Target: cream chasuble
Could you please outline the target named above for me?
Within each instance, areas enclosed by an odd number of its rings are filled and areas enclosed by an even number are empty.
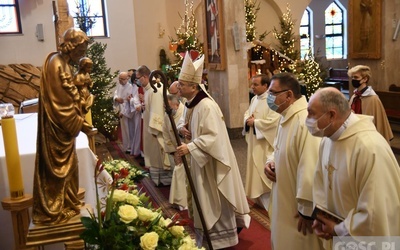
[[[297,231],[298,218],[294,218],[300,211],[303,215],[311,216],[313,208],[312,195],[312,188],[320,141],[320,139],[311,135],[305,125],[305,121],[307,116],[307,102],[304,96],[303,96],[286,109],[282,114],[276,139],[274,145],[275,150],[272,158],[268,156],[268,162],[274,158],[276,177],[277,181],[273,183],[272,188],[270,201],[272,206],[270,206],[271,232],[271,240],[273,249],[277,250],[290,249],[323,249],[322,243],[315,234],[308,234],[305,236],[300,232]]]
[[[164,147],[164,141],[162,133],[162,129],[164,118],[164,111],[162,91],[162,85],[155,94],[149,83],[145,88],[145,92],[144,96],[145,102],[145,109],[143,113],[143,143],[145,159],[145,165],[151,167],[163,169],[165,168],[169,168],[169,161],[167,156],[165,155],[163,147]]]
[[[280,115],[269,108],[266,100],[267,98],[267,91],[261,95],[252,98],[249,109],[244,113],[244,128],[248,118],[253,115],[255,119],[254,122],[254,127],[250,127],[245,135],[246,141],[248,145],[247,154],[246,182],[245,189],[247,197],[252,198],[257,198],[265,193],[270,192],[272,183],[266,176],[264,172],[264,168],[267,156],[273,153],[273,144],[277,129]]]
[[[201,206],[203,211],[207,228],[211,230],[210,235],[214,248],[218,248],[236,245],[238,240],[236,230],[237,225],[236,220],[237,215],[244,215],[250,212],[234,152],[231,146],[222,113],[216,103],[209,98],[203,98],[193,109],[189,127],[192,134],[192,142],[187,144],[190,152],[190,170]],[[201,228],[201,224],[199,216],[194,216],[195,228]],[[194,214],[197,215],[197,210],[194,205]]]
[[[185,170],[183,164],[175,165],[173,153],[176,152],[177,145],[174,133],[171,124],[170,120],[167,114],[164,115],[163,134],[164,138],[165,150],[169,155],[169,159],[171,164],[171,169],[173,166],[173,171],[171,184],[169,196],[169,202],[180,206],[184,208],[187,207],[186,176]],[[184,105],[180,102],[177,110],[175,115],[173,116],[175,125],[178,124],[180,118],[182,117],[184,109]]]
[[[171,124],[170,120],[167,114],[165,112],[164,116],[163,131],[164,142],[165,152],[168,153],[172,153],[176,151],[177,144],[176,141],[175,137]],[[173,117],[176,126],[183,115],[185,106],[180,102],[177,111],[176,109],[176,113]]]
[[[331,211],[345,218],[344,225],[351,236],[400,236],[400,170],[397,162],[390,147],[383,137],[376,130],[370,116],[357,115],[355,122],[349,125],[340,136],[338,140],[334,141],[329,138],[324,138],[321,143],[320,156],[316,172],[314,186],[314,201]]]

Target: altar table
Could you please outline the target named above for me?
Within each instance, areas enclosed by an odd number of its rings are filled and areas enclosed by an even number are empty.
[[[24,189],[26,194],[33,194],[33,179],[35,163],[36,151],[37,123],[37,113],[31,113],[27,114],[19,114],[15,115],[18,144],[20,157],[21,157],[21,166],[23,177]],[[79,164],[79,187],[86,189],[85,198],[85,202],[95,208],[96,199],[94,175],[94,169],[96,165],[97,158],[89,147],[87,136],[81,132],[76,139],[76,148]],[[11,213],[0,208],[0,249],[14,249],[14,242],[11,217]],[[0,128],[0,200],[2,200],[6,197],[10,197],[10,194],[5,156],[2,130]]]

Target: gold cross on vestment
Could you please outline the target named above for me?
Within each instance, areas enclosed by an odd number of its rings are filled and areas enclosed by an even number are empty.
[[[329,166],[325,166],[325,168],[328,172],[328,173],[329,189],[332,190],[332,185],[331,187],[332,181],[332,179],[333,171],[337,170],[331,165],[327,165]]]

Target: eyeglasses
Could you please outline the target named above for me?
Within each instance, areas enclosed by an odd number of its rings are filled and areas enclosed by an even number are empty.
[[[276,95],[284,92],[289,91],[289,89],[285,89],[287,90],[275,91],[268,91],[268,94],[271,95],[276,96]]]
[[[178,85],[176,85],[180,87],[189,86],[193,86],[193,84],[192,83],[188,83],[178,82]]]
[[[136,80],[138,80],[143,77],[145,76],[143,75],[139,77],[136,77]]]
[[[130,78],[119,78],[120,81],[125,81],[129,79]]]

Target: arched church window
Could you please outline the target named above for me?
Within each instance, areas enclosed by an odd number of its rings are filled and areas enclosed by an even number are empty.
[[[334,0],[328,7],[325,11],[325,31],[326,53],[326,59],[339,59],[344,58],[344,12]]]
[[[311,32],[312,28],[311,26],[312,24],[311,20],[312,10],[307,7],[302,17],[300,25],[300,47],[301,59],[303,59],[308,53],[308,52],[312,47],[312,42],[311,38],[312,38]]]
[[[4,0],[0,1],[0,34],[17,34],[22,33],[21,23],[20,18],[19,8],[18,4],[18,0]]]
[[[86,32],[87,35],[91,37],[107,37],[108,35],[107,25],[105,4],[105,0],[68,0],[70,14],[74,19],[74,23],[75,27],[79,28]]]

